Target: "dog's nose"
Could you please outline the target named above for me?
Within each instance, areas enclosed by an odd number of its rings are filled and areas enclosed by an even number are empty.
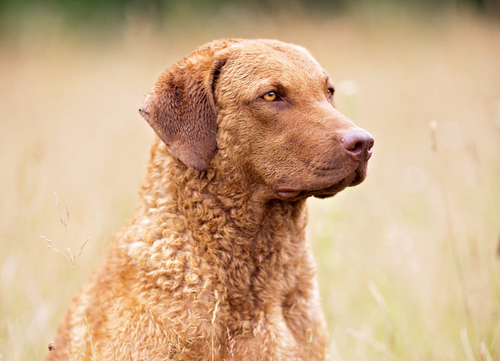
[[[350,155],[356,160],[367,160],[371,157],[372,153],[372,149],[374,144],[374,139],[371,134],[364,130],[354,130],[346,133],[342,139],[343,146]]]

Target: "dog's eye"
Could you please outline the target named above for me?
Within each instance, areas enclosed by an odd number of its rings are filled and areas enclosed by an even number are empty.
[[[331,99],[334,93],[334,89],[332,88],[328,88],[327,91],[327,95],[329,99]]]
[[[267,93],[262,97],[267,101],[271,101],[270,102],[277,100],[278,97],[277,96],[276,92],[272,91]]]

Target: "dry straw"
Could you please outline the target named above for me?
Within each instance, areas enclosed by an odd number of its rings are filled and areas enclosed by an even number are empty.
[[[392,316],[386,303],[382,295],[379,291],[375,283],[371,282],[367,285],[370,291],[380,310],[384,316],[389,322],[397,333],[399,333],[411,355],[411,359],[415,361],[419,359],[416,351],[412,345],[408,337],[398,323]]]
[[[84,317],[87,330],[90,344],[91,348],[92,356],[92,361],[96,361],[96,350],[94,347],[92,339],[91,330],[91,329],[89,325],[85,308],[83,308]]]
[[[348,328],[346,331],[347,334],[356,338],[362,341],[371,346],[377,350],[381,352],[390,360],[396,360],[396,355],[389,350],[386,345],[383,344],[365,333],[362,332],[351,328]]]
[[[306,333],[307,343],[307,360],[309,361],[310,353],[310,346],[312,342],[313,336],[313,334],[312,329],[307,329]]]
[[[214,338],[214,326],[218,309],[219,303],[220,301],[218,300],[215,305],[213,313],[213,317],[211,323],[211,351],[212,361],[216,360],[215,359],[215,355]]]
[[[227,333],[229,346],[227,349],[228,355],[232,358],[234,358],[234,352],[235,340],[231,337],[230,332],[228,327],[227,329]]]
[[[476,361],[468,336],[466,327],[462,327],[460,331],[460,336],[462,343],[467,359],[467,361]]]
[[[78,259],[82,253],[83,249],[89,240],[91,238],[89,237],[85,240],[81,246],[79,253],[75,256],[70,248],[66,248],[65,252],[61,251],[57,248],[56,248],[54,244],[51,240],[44,236],[40,235],[40,237],[46,241],[47,247],[55,252],[59,253],[63,255],[74,265],[75,265]],[[70,214],[69,210],[67,206],[65,207],[66,211],[64,218],[60,205],[59,200],[55,191],[54,192],[55,199],[56,201],[56,205],[59,211],[60,221],[63,226],[65,230],[66,235],[68,235],[67,221],[69,220]]]
[[[480,350],[483,361],[493,361],[493,359],[484,343],[485,342],[481,342],[480,346]]]
[[[468,297],[467,286],[458,248],[458,244],[454,227],[451,214],[451,208],[445,186],[445,183],[441,174],[440,173],[438,178],[445,212],[445,216],[448,234],[452,250],[454,262],[461,287],[465,312],[470,324],[474,326],[473,320]],[[433,119],[430,123],[430,127],[431,149],[439,158],[438,145],[436,133],[437,129],[437,122]]]

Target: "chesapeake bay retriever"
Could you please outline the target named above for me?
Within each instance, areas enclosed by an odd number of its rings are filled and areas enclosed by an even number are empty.
[[[334,88],[328,75],[304,48],[272,40],[238,40],[224,39],[203,46],[164,72],[139,111],[158,135],[151,152],[151,159],[141,193],[141,202],[134,215],[112,242],[108,258],[75,298],[54,341],[55,348],[46,360],[306,360],[309,346],[309,360],[326,360],[328,337],[315,277],[315,267],[310,248],[305,240],[306,212],[305,200],[309,197],[329,197],[364,180],[374,138],[336,110],[332,103]]]

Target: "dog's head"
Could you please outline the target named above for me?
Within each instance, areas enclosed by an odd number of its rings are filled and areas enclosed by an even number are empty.
[[[141,107],[140,112],[173,154],[186,165],[197,170],[206,169],[220,148],[228,150],[245,171],[253,175],[279,199],[290,200],[311,196],[324,197],[332,196],[346,187],[357,185],[365,179],[374,141],[369,133],[357,127],[333,107],[334,86],[328,75],[304,48],[271,40],[236,40],[224,39],[207,44],[165,71]]]

